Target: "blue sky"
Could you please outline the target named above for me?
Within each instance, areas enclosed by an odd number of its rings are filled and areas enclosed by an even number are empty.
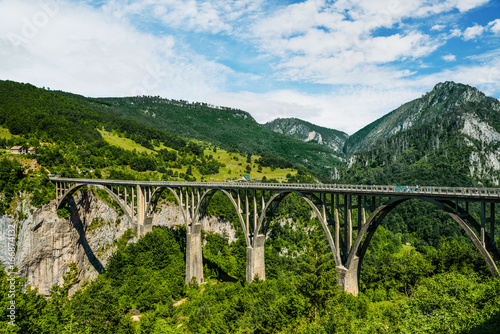
[[[258,122],[263,123],[278,117],[296,117],[324,126],[352,133],[401,105],[429,91],[439,82],[450,80],[475,86],[490,96],[500,98],[500,3],[496,0],[340,0],[336,1],[314,0],[305,1],[219,0],[84,0],[76,1],[54,0],[0,0],[0,79],[14,80],[90,96],[159,95],[166,98],[204,102],[243,109],[251,113]]]

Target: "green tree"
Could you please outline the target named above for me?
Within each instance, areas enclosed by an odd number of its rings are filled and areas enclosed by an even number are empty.
[[[43,332],[57,332],[62,330],[66,324],[74,323],[73,322],[74,317],[68,307],[70,301],[69,294],[70,289],[79,283],[78,274],[78,269],[75,262],[69,264],[69,270],[66,275],[63,276],[63,285],[54,285],[49,292],[50,298],[41,318],[43,319]]]
[[[403,284],[404,292],[407,297],[412,297],[413,293],[414,293],[418,283],[423,277],[429,276],[434,269],[434,267],[431,262],[420,253],[414,250],[404,252],[403,256],[396,262],[396,270],[399,280]]]
[[[321,310],[323,310],[328,300],[334,296],[338,291],[334,261],[332,252],[329,248],[323,233],[318,229],[313,229],[308,236],[307,241],[306,252],[300,257],[298,267],[298,273],[301,277],[299,283],[299,290],[307,299],[311,307],[310,317],[316,318]]]
[[[6,158],[0,159],[0,192],[3,192],[4,196],[0,201],[0,214],[5,212],[14,196],[16,191],[16,188],[19,183],[24,177],[24,169],[22,165],[16,160],[11,160]]]

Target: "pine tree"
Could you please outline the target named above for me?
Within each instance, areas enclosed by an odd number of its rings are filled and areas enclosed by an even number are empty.
[[[306,251],[302,256],[301,262],[299,266],[299,272],[301,279],[299,285],[299,289],[303,295],[307,298],[310,304],[311,308],[310,316],[315,319],[318,315],[318,311],[324,309],[327,301],[335,295],[338,291],[333,255],[329,247],[324,234],[320,229],[316,228],[309,233],[307,243]]]

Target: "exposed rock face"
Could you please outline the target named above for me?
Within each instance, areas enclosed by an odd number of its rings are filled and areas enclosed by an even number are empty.
[[[500,158],[500,149],[498,143],[500,143],[500,133],[494,128],[487,123],[481,120],[474,114],[468,114],[470,113],[464,115],[463,119],[464,123],[461,132],[468,137],[465,141],[467,145],[473,148],[469,158],[469,167],[470,175],[486,179],[490,179],[492,183],[498,186],[499,184]]]
[[[164,204],[159,206],[160,210],[153,216],[153,226],[164,226],[171,227],[184,224],[181,208],[173,204]],[[230,243],[236,240],[236,231],[229,222],[220,219],[216,217],[203,217],[201,220],[202,230],[209,232],[217,233],[227,238]]]
[[[500,142],[500,134],[491,126],[485,122],[480,120],[477,116],[473,114],[468,113],[463,116],[464,123],[463,127],[461,131],[464,134],[474,139],[479,140],[489,145],[492,142]]]
[[[30,206],[28,199],[19,203],[16,212],[22,212],[21,219],[7,215],[0,216],[0,262],[5,266],[8,253],[6,232],[9,224],[16,224],[18,232],[16,257],[15,264],[19,269],[20,277],[27,277],[27,284],[38,287],[39,293],[48,295],[52,286],[63,282],[62,276],[68,271],[70,263],[75,262],[79,270],[80,285],[73,287],[74,292],[83,282],[96,278],[106,265],[109,258],[116,249],[115,242],[129,229],[133,228],[132,222],[125,215],[120,216],[108,205],[90,192],[81,192],[76,194],[70,203],[71,217],[67,219],[58,217],[54,201],[38,209]],[[162,204],[153,220],[153,226],[170,226],[184,224],[181,211],[177,206],[170,204]],[[211,217],[202,219],[203,230],[215,232],[228,237],[230,241],[235,240],[235,232],[229,223],[220,221],[216,218]],[[130,242],[136,241],[135,236]]]
[[[337,153],[343,152],[342,151],[344,144],[348,137],[348,135],[340,131],[321,127],[299,119],[291,118],[287,118],[283,119],[277,119],[263,125],[277,133],[285,134],[306,142],[313,142],[330,150]]]
[[[54,284],[61,284],[63,281],[62,277],[68,270],[70,263],[74,262],[78,265],[80,282],[95,278],[101,272],[113,250],[113,242],[119,238],[132,224],[124,217],[118,217],[117,213],[104,202],[96,198],[90,193],[78,193],[71,203],[71,217],[67,219],[59,218],[56,212],[55,201],[39,209],[30,207],[27,199],[18,204],[17,212],[22,212],[24,217],[20,220],[7,215],[0,217],[1,226],[14,221],[18,227],[16,262],[21,277],[27,277],[27,284],[38,287],[41,294],[47,295]],[[107,223],[91,232],[86,231],[93,221],[103,221]],[[0,254],[3,264],[6,257],[6,243],[2,237],[0,245]]]

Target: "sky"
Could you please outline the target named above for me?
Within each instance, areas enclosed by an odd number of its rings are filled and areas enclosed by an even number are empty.
[[[147,95],[231,107],[247,111],[261,124],[277,118],[294,117],[351,134],[403,104],[420,97],[440,82],[453,81],[476,87],[489,96],[500,98],[500,0],[309,0],[305,1],[273,0],[0,0],[0,80],[12,80],[93,97]]]

